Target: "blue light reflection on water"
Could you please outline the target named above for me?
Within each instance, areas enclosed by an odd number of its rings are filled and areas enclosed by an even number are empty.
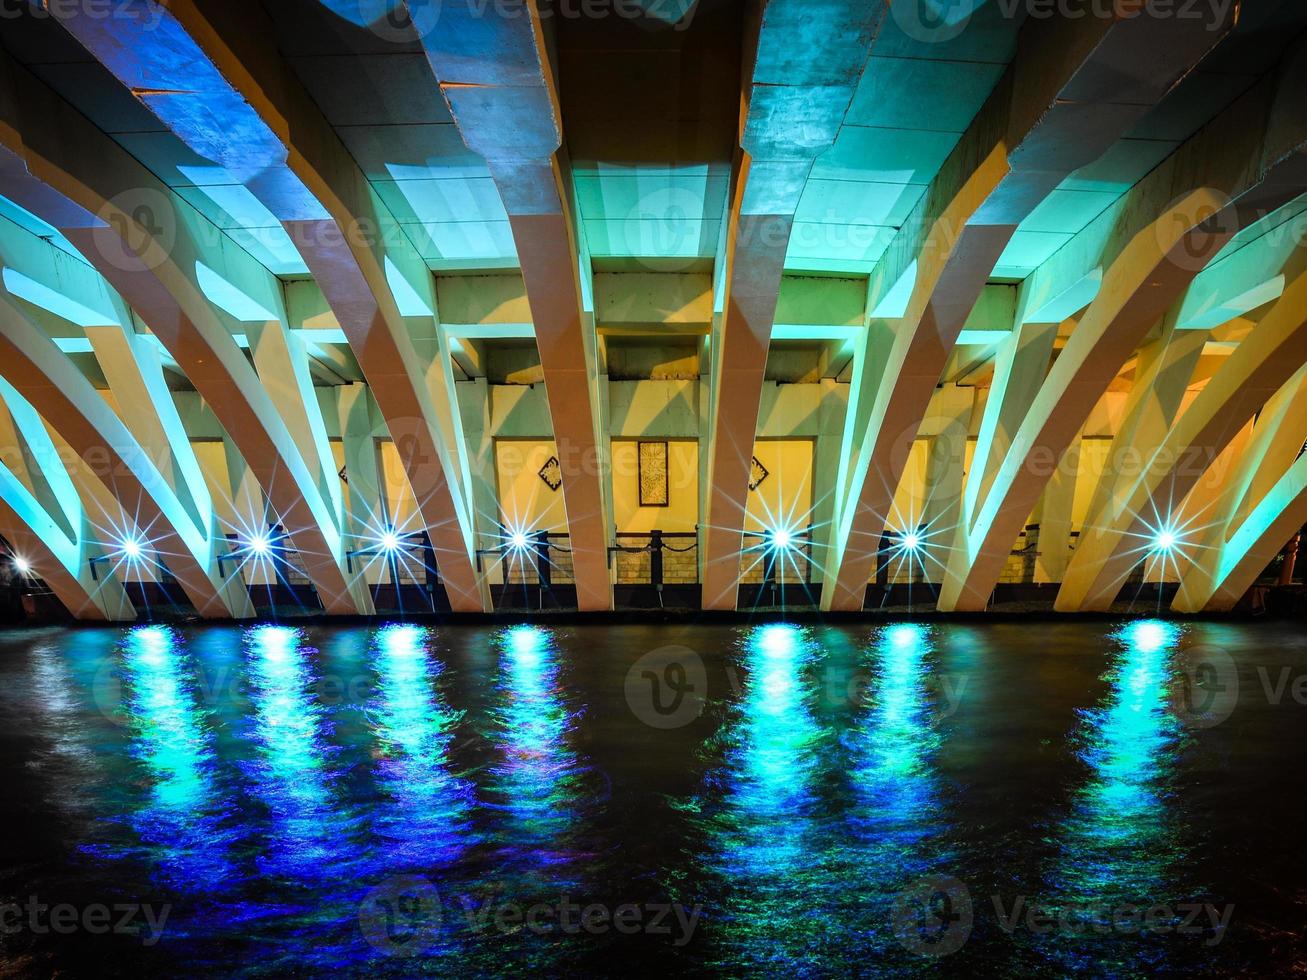
[[[176,901],[161,954],[215,969],[245,960],[248,971],[411,973],[469,966],[500,976],[528,965],[544,973],[607,962],[603,937],[531,936],[463,923],[460,901],[627,900],[665,892],[705,906],[694,944],[667,962],[771,974],[890,973],[916,963],[891,934],[884,904],[916,876],[954,873],[973,888],[978,926],[966,948],[942,966],[979,963],[1002,975],[1017,960],[1045,970],[1132,974],[1174,966],[1173,942],[1002,934],[989,910],[988,873],[1046,907],[1094,911],[1115,900],[1201,901],[1182,871],[1192,852],[1195,800],[1177,789],[1176,774],[1196,771],[1168,702],[1177,631],[1164,623],[1140,623],[1113,635],[1063,628],[1082,642],[1076,656],[1049,659],[1036,641],[1019,656],[982,663],[989,681],[955,718],[939,712],[937,663],[956,669],[958,640],[946,627],[891,626],[873,633],[774,626],[702,633],[705,660],[735,642],[715,676],[705,717],[673,738],[640,727],[600,658],[616,646],[577,649],[566,632],[530,627],[467,633],[402,626],[374,630],[212,629],[89,630],[29,641],[6,686],[31,733],[10,734],[11,744],[32,747],[26,814],[58,816],[43,853],[60,848],[88,888]],[[412,872],[438,885],[446,916],[435,959],[405,961],[368,946],[357,925],[363,893],[392,877]],[[1082,711],[1065,752],[1071,705],[1092,705],[1105,644],[1112,655],[1099,704]],[[97,705],[93,678],[110,659],[118,701]],[[867,699],[855,702],[841,690],[846,656],[867,685]],[[628,877],[609,870],[630,861],[632,839],[651,843]],[[322,682],[332,677],[363,681],[342,699]],[[614,776],[611,800],[588,762],[592,756]],[[1013,772],[1037,774],[1042,789],[1027,796]],[[190,848],[212,827],[209,854]],[[1265,755],[1273,742],[1247,743]]]
[[[461,719],[434,686],[442,666],[429,655],[430,631],[415,625],[394,625],[376,632],[373,647],[379,694],[369,715],[378,745],[376,773],[382,799],[377,804],[373,828],[384,863],[395,871],[418,873],[431,868],[442,868],[456,861],[474,840],[470,816],[475,801],[472,783],[451,772],[450,751],[455,729]]]
[[[501,757],[489,769],[487,801],[502,813],[506,826],[502,836],[513,843],[502,856],[517,868],[552,868],[551,875],[560,886],[569,882],[567,867],[578,857],[571,850],[571,838],[577,830],[577,805],[585,770],[570,742],[576,719],[566,703],[560,682],[557,650],[548,631],[532,626],[519,626],[503,631],[498,638],[500,654],[493,736]]]

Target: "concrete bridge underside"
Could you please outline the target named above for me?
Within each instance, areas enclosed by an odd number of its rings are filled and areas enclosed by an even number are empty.
[[[783,602],[845,613],[894,602],[910,586],[914,607],[973,612],[1018,595],[1066,612],[1103,611],[1144,592],[1182,612],[1230,610],[1269,578],[1287,582],[1307,513],[1307,9],[1294,0],[1186,6],[1151,0],[1067,16],[1043,4],[867,0],[685,0],[568,4],[539,0],[186,0],[46,5],[32,0],[0,25],[0,563],[11,587],[55,600],[78,619],[132,620],[159,597],[206,618],[251,618],[270,602],[365,616],[406,601],[462,613],[551,602],[586,612],[614,609],[643,588],[712,611]]]

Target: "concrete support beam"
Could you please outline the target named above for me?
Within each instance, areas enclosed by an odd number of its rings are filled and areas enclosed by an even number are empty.
[[[979,431],[965,494],[965,514],[974,513],[977,499],[982,499],[995,478],[997,466],[1005,457],[1024,418],[1046,377],[1053,354],[1054,344],[1059,332],[1059,323],[1025,323],[1018,326],[1009,338],[1000,345],[995,355],[994,372]]]
[[[1241,599],[1285,543],[1307,523],[1307,456],[1302,456],[1302,447],[1307,438],[1307,368],[1301,368],[1261,410],[1250,441],[1238,458],[1236,466],[1196,534],[1192,561],[1181,576],[1181,586],[1172,606],[1177,612],[1228,611]]]
[[[6,447],[4,465],[0,466],[0,531],[18,556],[29,562],[31,577],[42,580],[76,619],[91,621],[133,621],[137,614],[118,577],[105,566],[101,574],[92,576],[91,561],[105,554],[68,473],[38,415],[9,384],[0,379],[0,443]]]
[[[1124,418],[1113,440],[1078,540],[1076,551],[1068,565],[1057,598],[1058,609],[1076,610],[1085,599],[1098,569],[1121,540],[1116,529],[1140,479],[1142,469],[1155,464],[1155,454],[1166,439],[1176,419],[1206,341],[1206,331],[1177,330],[1175,315],[1169,314],[1164,318],[1161,336],[1140,351]]]
[[[147,542],[147,560],[165,564],[201,616],[208,618],[249,618],[254,610],[242,583],[224,578],[217,561],[217,547],[212,536],[210,522],[196,523],[152,458],[83,375],[40,328],[27,319],[10,295],[0,292],[0,361],[5,378],[63,438],[108,488]]]
[[[451,390],[438,411],[404,323],[398,295],[422,307],[417,314],[434,316],[431,277],[407,239],[303,87],[281,60],[266,13],[254,6],[179,0],[149,17],[106,20],[88,11],[72,12],[60,22],[127,87],[194,152],[223,166],[282,223],[326,296],[375,395],[401,453],[453,609],[477,612],[486,609],[489,596],[474,570],[472,518],[464,499],[457,426],[447,416],[456,403]]]
[[[1101,542],[1074,579],[1067,580],[1056,607],[1062,610],[1099,610],[1108,608],[1131,570],[1150,547],[1155,532],[1176,522],[1176,508],[1230,441],[1307,360],[1307,268],[1303,268],[1289,282],[1282,297],[1214,375],[1157,448],[1118,515],[1097,534]]]
[[[873,273],[874,288],[882,298],[916,265],[912,295],[885,368],[875,370],[876,396],[851,402],[868,413],[851,421],[861,440],[847,466],[849,493],[834,530],[831,551],[832,574],[823,590],[822,608],[859,610],[910,445],[949,355],[985,283],[1020,222],[1069,174],[1098,158],[1172,88],[1230,30],[1236,13],[1231,8],[1214,31],[1210,23],[1181,25],[1174,20],[1123,12],[1114,18],[1031,18],[1022,29],[1016,58]]]
[[[593,324],[584,308],[570,171],[562,155],[561,114],[536,0],[529,0],[510,11],[484,11],[425,0],[410,0],[414,21],[440,27],[420,32],[428,59],[466,145],[485,159],[508,214],[530,306],[559,457],[579,608],[602,611],[612,607],[612,589],[607,550],[613,529],[605,495],[608,467],[601,408],[600,375]]]
[[[1049,481],[1038,506],[1035,521],[1039,526],[1036,566],[1036,581],[1042,583],[1056,583],[1062,581],[1071,555],[1070,548],[1075,494],[1078,472],[1076,467],[1068,465],[1068,461],[1080,459],[1080,442],[1078,438]]]
[[[942,576],[945,557],[939,546],[947,545],[961,512],[968,436],[975,402],[974,389],[948,386],[938,391],[927,420],[928,426],[935,432],[930,438],[923,501],[919,512],[904,516],[908,523],[915,522],[925,529],[922,559],[928,581],[935,582]]]
[[[243,324],[254,364],[264,388],[288,429],[308,469],[314,477],[319,494],[330,510],[338,530],[344,530],[342,495],[326,432],[325,423],[311,377],[311,369],[304,340],[289,329],[283,320]]]
[[[1189,141],[1058,253],[1055,264],[1066,264],[1062,252],[1105,270],[1101,289],[1077,325],[1031,407],[991,487],[958,532],[940,602],[942,610],[983,610],[1011,547],[1057,463],[1099,399],[1151,329],[1234,234],[1307,189],[1307,119],[1303,119],[1297,96],[1307,64],[1299,47],[1275,74],[1259,83]],[[1068,281],[1079,281],[1087,270],[1072,270]]]
[[[888,2],[827,2],[816,6],[799,0],[767,0],[757,6],[755,57],[748,89],[724,252],[724,309],[712,339],[712,367],[706,437],[704,534],[701,546],[702,604],[707,609],[735,609],[741,570],[742,534],[748,502],[748,485],[764,375],[789,241],[799,201],[816,158],[835,142],[867,64],[870,49],[888,9]]]
[[[0,160],[0,192],[62,232],[137,313],[206,400],[253,469],[284,525],[327,612],[366,613],[372,609],[366,594],[354,594],[344,568],[342,539],[291,437],[249,363],[196,278],[201,265],[253,291],[278,290],[275,279],[83,117],[8,57],[0,54],[0,71],[6,82],[0,89],[0,145],[7,151]],[[265,292],[255,300],[271,301]]]

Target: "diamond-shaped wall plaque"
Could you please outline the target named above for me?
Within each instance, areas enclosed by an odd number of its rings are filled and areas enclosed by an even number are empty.
[[[557,456],[551,456],[537,473],[541,479],[552,491],[557,492],[562,484],[561,466]]]
[[[749,491],[755,491],[766,480],[769,475],[769,471],[764,467],[755,455],[751,460],[751,469],[749,487]]]

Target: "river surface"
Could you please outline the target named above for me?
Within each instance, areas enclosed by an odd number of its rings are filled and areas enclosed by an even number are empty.
[[[1307,638],[1296,623],[1139,622],[810,626],[223,627],[44,630],[0,633],[0,809],[0,976],[341,975],[983,976],[1200,974],[1266,976],[1307,967],[1307,848],[1303,844],[1307,738]]]

